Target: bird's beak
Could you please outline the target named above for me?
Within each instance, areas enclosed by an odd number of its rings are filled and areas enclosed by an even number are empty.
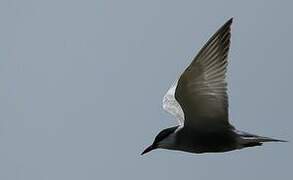
[[[152,144],[153,145],[151,145],[144,150],[141,154],[142,155],[143,155],[157,148]]]

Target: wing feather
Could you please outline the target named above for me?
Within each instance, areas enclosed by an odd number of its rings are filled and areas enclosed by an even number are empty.
[[[198,127],[207,126],[211,128],[227,127],[231,127],[228,120],[228,101],[226,76],[228,61],[228,55],[230,44],[231,30],[232,19],[230,19],[215,33],[199,52],[192,62],[180,77],[178,81],[175,93],[175,100],[177,100],[181,107],[184,113],[185,126],[189,126]]]
[[[172,115],[178,120],[179,125],[183,125],[184,123],[184,115],[183,111],[181,107],[175,98],[175,92],[177,85],[178,80],[176,80],[171,87],[164,96],[163,99],[163,109]]]

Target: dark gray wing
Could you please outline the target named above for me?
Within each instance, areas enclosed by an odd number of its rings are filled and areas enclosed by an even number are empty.
[[[230,19],[214,34],[199,52],[192,62],[180,77],[177,86],[175,93],[175,97],[182,108],[184,112],[185,119],[184,126],[189,126],[193,128],[208,128],[210,129],[231,127],[228,121],[228,105],[227,84],[225,79],[227,68],[227,61],[230,42],[230,27],[232,23],[232,19]]]

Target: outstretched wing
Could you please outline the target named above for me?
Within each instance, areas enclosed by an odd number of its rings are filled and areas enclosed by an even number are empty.
[[[178,120],[180,126],[184,124],[184,115],[183,111],[181,107],[175,98],[175,92],[177,85],[178,80],[176,80],[171,87],[164,96],[163,99],[163,109],[170,113],[172,115]]]
[[[184,112],[185,126],[191,126],[194,128],[207,128],[211,129],[227,127],[231,127],[228,121],[228,105],[227,84],[225,80],[228,62],[227,61],[230,42],[230,27],[232,23],[232,19],[230,19],[214,34],[199,52],[193,61],[179,78],[177,87],[175,93],[175,98],[181,106]]]

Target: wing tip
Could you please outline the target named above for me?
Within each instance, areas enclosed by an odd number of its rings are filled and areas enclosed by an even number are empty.
[[[227,29],[225,28],[230,27],[233,22],[234,17],[231,17],[230,19],[226,21],[226,22],[222,27],[222,29]]]
[[[231,17],[227,22],[227,24],[232,24],[234,17]]]

